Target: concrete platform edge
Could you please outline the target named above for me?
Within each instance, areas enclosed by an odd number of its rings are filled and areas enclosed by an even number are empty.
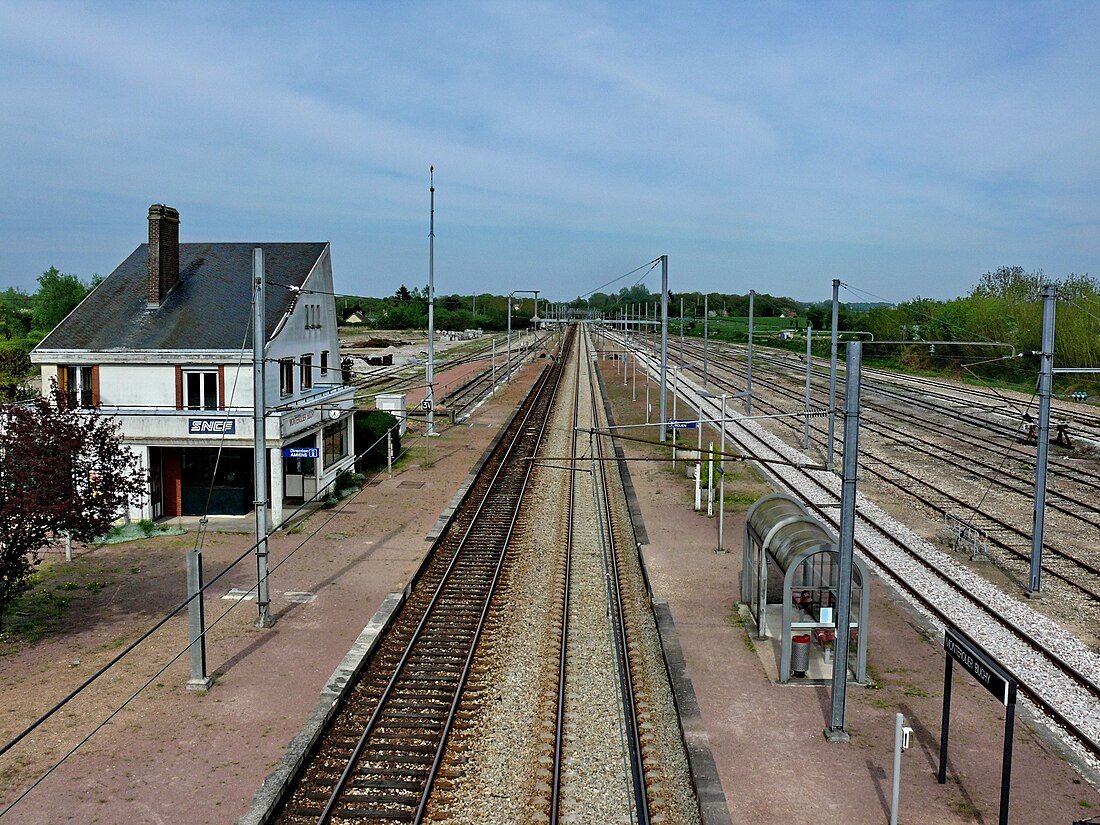
[[[321,691],[321,697],[302,729],[290,743],[278,766],[268,775],[255,795],[249,810],[237,820],[237,825],[267,825],[286,790],[294,779],[338,708],[348,685],[353,683],[405,600],[405,592],[390,593],[356,639]]]
[[[658,600],[652,603],[666,666],[678,714],[682,737],[684,741],[703,825],[733,825],[727,802],[710,747],[708,734],[702,719],[693,685],[685,663],[674,620],[666,602]]]

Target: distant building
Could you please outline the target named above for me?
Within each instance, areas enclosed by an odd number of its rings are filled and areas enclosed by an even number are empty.
[[[265,436],[268,455],[271,524],[280,524],[285,506],[310,496],[353,463],[353,388],[343,382],[340,369],[330,252],[328,243],[179,243],[179,212],[156,204],[149,209],[149,237],[34,349],[30,359],[41,368],[44,393],[53,378],[74,407],[95,407],[120,419],[125,443],[149,473],[149,495],[144,505],[131,509],[130,517],[153,519],[202,514],[245,514],[254,508],[253,451],[252,250],[263,248],[265,264]]]
[[[354,307],[348,308],[344,311],[343,316],[342,323],[347,324],[361,324],[367,322],[367,316],[364,308],[359,304]]]

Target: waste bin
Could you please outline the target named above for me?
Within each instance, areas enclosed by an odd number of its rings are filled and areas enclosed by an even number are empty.
[[[809,663],[810,641],[810,635],[804,634],[802,635],[796,635],[792,637],[792,648],[791,665],[792,675],[796,678],[805,678]]]

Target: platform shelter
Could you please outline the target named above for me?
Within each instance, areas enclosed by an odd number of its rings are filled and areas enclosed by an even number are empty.
[[[782,493],[762,497],[749,509],[745,521],[741,599],[748,607],[758,640],[779,638],[779,682],[789,683],[793,672],[797,678],[831,678],[833,663],[832,652],[836,638],[835,609],[837,594],[838,547],[836,536],[799,501]],[[856,682],[865,682],[870,598],[868,571],[864,562],[857,557],[853,561],[849,669]]]

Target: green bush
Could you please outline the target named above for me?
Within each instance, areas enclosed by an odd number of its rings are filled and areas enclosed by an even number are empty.
[[[147,537],[152,535],[155,529],[154,523],[148,519],[143,519],[138,522],[138,526]]]
[[[354,421],[355,431],[355,448],[359,455],[355,465],[358,472],[365,472],[385,467],[387,463],[387,445],[384,437],[387,431],[393,429],[394,457],[400,453],[400,437],[397,427],[398,419],[390,413],[376,410],[356,412]]]

